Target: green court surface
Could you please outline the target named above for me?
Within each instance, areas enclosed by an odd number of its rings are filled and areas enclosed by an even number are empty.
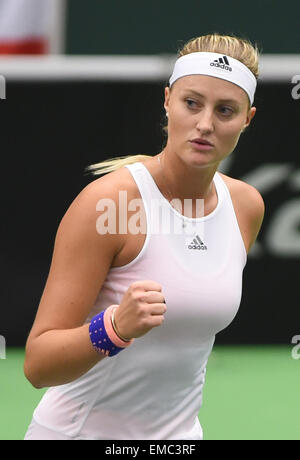
[[[204,440],[300,440],[300,396],[299,392],[300,372],[300,360],[292,358],[292,346],[223,346],[217,345],[214,349],[209,359],[204,390],[203,405],[200,411],[199,416],[204,433]],[[0,440],[22,440],[31,419],[32,413],[45,391],[34,389],[23,375],[23,368],[24,350],[19,348],[7,348],[6,353],[6,359],[0,359]]]

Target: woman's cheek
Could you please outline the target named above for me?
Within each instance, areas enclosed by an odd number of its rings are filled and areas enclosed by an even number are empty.
[[[220,137],[218,142],[219,146],[222,151],[221,153],[224,154],[226,154],[233,151],[237,144],[239,139],[239,133],[238,135],[235,131],[234,133],[229,133],[231,134],[226,133],[226,135]]]
[[[240,136],[241,133],[239,131],[236,135],[231,138],[231,142],[232,150],[237,146]]]

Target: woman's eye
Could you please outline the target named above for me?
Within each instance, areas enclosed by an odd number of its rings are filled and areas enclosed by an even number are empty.
[[[188,107],[191,108],[195,108],[196,104],[196,102],[190,99],[187,99],[186,102]]]
[[[221,107],[220,110],[223,115],[228,115],[226,116],[233,114],[233,110],[231,108],[227,107]]]

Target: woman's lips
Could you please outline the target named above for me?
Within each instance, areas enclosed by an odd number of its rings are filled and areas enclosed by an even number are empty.
[[[199,151],[207,151],[213,149],[213,145],[207,143],[203,143],[200,141],[191,140],[190,142],[193,147],[194,148]]]

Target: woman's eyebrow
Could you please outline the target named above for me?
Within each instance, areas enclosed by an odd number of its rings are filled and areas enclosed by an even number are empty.
[[[219,99],[218,102],[226,103],[230,103],[238,105],[239,103],[238,101],[234,99],[225,98],[223,99]],[[185,91],[193,94],[199,97],[205,98],[205,96],[198,92],[192,89],[186,89]]]

